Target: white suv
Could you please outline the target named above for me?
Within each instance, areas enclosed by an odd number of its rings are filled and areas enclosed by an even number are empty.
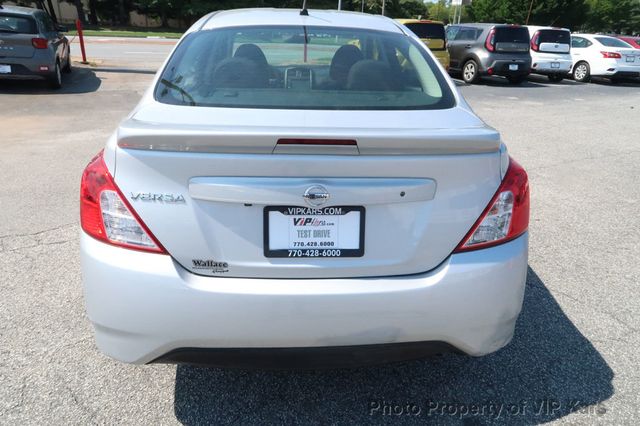
[[[319,10],[248,9],[206,15],[185,34],[139,104],[85,170],[81,184],[82,268],[87,313],[95,328],[98,347],[107,354],[125,362],[210,362],[217,365],[272,366],[275,361],[291,367],[309,359],[313,363],[368,363],[416,357],[447,348],[478,356],[498,350],[511,340],[522,304],[527,272],[529,193],[526,171],[508,156],[498,134],[473,113],[427,47],[402,25],[382,16]]]
[[[546,75],[552,82],[558,82],[567,76],[571,69],[572,63],[572,58],[570,52],[571,35],[568,29],[550,27],[528,26],[531,41],[530,43],[531,47],[530,52],[532,59],[531,73]]]

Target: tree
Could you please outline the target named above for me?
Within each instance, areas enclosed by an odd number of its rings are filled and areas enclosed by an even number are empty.
[[[640,32],[640,0],[588,0],[589,13],[583,29],[590,31],[598,31],[607,32],[636,34]]]
[[[526,22],[529,9],[531,6],[531,15],[528,23],[534,25],[555,26],[564,27],[574,30],[583,30],[595,32],[617,32],[636,33],[640,32],[640,0],[478,0],[474,0],[469,9],[470,18],[479,22],[518,23],[522,24]]]

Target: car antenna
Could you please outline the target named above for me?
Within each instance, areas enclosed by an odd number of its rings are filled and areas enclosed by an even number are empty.
[[[302,10],[300,11],[300,15],[303,16],[309,16],[309,14],[306,6],[307,4],[307,0],[303,0]]]

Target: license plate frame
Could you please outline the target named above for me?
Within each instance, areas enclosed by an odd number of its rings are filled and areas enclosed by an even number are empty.
[[[4,64],[0,64],[0,74],[11,74],[12,72],[11,65]]]
[[[626,56],[626,61],[627,63],[631,63],[635,62],[635,56],[629,55]]]
[[[554,69],[559,69],[560,67],[560,63],[558,62],[551,62],[551,68]]]
[[[268,258],[352,258],[364,256],[365,227],[366,211],[364,206],[335,206],[320,208],[312,208],[301,206],[283,206],[265,206],[263,210],[263,248],[264,256]],[[324,217],[335,218],[340,216],[344,216],[352,212],[359,212],[359,229],[357,230],[358,248],[344,248],[335,246],[329,246],[289,247],[284,248],[280,247],[273,249],[270,248],[270,234],[271,230],[270,217],[270,212],[279,212],[285,216],[294,216],[307,218],[320,217]],[[339,208],[342,214],[329,214],[338,210]],[[289,229],[294,225],[289,224]],[[292,211],[288,209],[297,209]]]

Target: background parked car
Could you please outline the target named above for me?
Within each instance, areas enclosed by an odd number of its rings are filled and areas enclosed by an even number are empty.
[[[474,83],[483,75],[496,75],[506,77],[510,83],[518,84],[525,80],[531,69],[531,56],[529,52],[529,46],[530,40],[527,28],[522,26],[479,23],[452,25],[447,28],[448,46],[451,59],[450,71],[462,73],[463,80],[468,83]]]
[[[571,35],[569,29],[534,26],[527,26],[531,39],[530,44],[531,48],[530,52],[532,59],[531,73],[546,75],[551,81],[558,82],[562,80],[569,72],[572,66],[572,60],[570,52],[571,46]]]
[[[434,54],[445,69],[449,69],[450,60],[450,56],[447,49],[445,27],[443,23],[438,21],[411,19],[397,19],[398,22],[404,25],[420,38]]]
[[[627,43],[617,38],[603,35],[591,34],[572,34],[571,52],[574,63],[572,73],[574,80],[581,82],[588,82],[592,76],[608,77],[614,84],[622,78],[640,77],[640,52]]]
[[[614,36],[626,42],[636,49],[640,49],[640,37],[636,36],[631,36],[618,35]]]
[[[47,79],[53,88],[60,88],[62,84],[61,71],[71,72],[70,49],[68,39],[60,32],[67,30],[63,27],[56,26],[49,15],[44,11],[37,9],[5,5],[0,7],[0,79]]]

